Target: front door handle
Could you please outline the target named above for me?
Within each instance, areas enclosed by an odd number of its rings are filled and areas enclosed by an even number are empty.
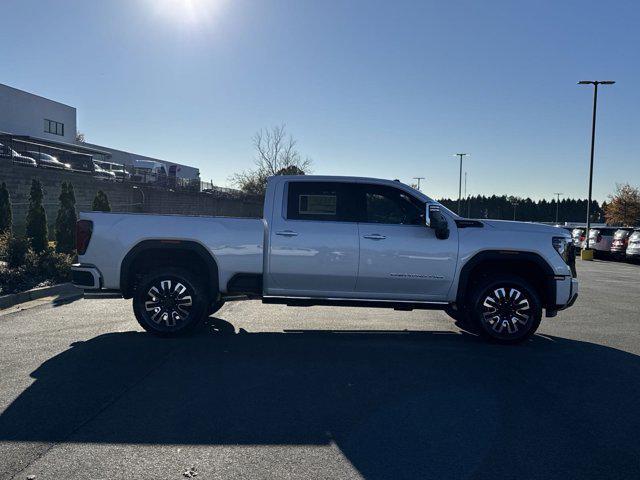
[[[375,240],[382,240],[386,239],[386,236],[378,234],[366,234],[368,235],[364,235],[363,238]]]
[[[279,231],[275,232],[276,235],[288,237],[294,237],[298,235],[298,233],[290,230],[286,230],[284,231]]]

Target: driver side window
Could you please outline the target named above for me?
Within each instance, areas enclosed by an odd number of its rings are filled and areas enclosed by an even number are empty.
[[[364,193],[365,195],[366,209],[365,222],[370,223],[414,225],[421,225],[424,221],[424,205],[403,191],[395,188],[377,185],[366,185]]]

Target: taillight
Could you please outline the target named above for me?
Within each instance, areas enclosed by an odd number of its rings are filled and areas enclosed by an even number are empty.
[[[602,239],[602,235],[600,234],[598,234],[597,237],[596,242],[599,243],[600,243]]]
[[[79,220],[76,224],[76,248],[78,255],[84,255],[86,251],[90,241],[92,234],[93,222],[88,220]]]
[[[580,241],[583,242],[586,238],[586,236],[585,235],[581,235],[580,237]]]

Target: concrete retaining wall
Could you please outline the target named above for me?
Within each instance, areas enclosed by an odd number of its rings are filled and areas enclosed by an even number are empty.
[[[59,206],[59,198],[62,181],[73,183],[78,211],[90,211],[92,202],[98,190],[102,190],[107,194],[113,212],[136,212],[170,214],[205,215],[214,215],[248,217],[262,217],[262,198],[253,196],[220,194],[213,195],[201,193],[177,192],[166,189],[143,187],[134,188],[133,185],[100,181],[86,173],[27,167],[10,163],[0,158],[0,182],[6,182],[10,194],[13,207],[14,231],[20,233],[24,231],[24,225],[28,208],[30,187],[32,178],[40,179],[44,192],[44,203],[51,234]]]

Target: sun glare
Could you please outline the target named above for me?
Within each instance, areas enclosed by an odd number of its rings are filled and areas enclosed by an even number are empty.
[[[212,21],[224,2],[226,0],[146,0],[156,15],[165,19],[173,23],[193,26],[207,24]]]

